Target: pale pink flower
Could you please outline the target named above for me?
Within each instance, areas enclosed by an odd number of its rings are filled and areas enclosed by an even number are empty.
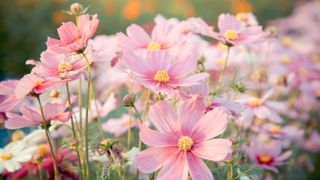
[[[48,50],[41,54],[40,63],[39,61],[29,60],[28,59],[27,64],[31,64],[36,66],[32,69],[32,73],[47,80],[56,81],[63,81],[65,82],[74,80],[78,78],[84,71],[87,67],[87,63],[86,62],[82,57],[78,56],[67,56]]]
[[[113,93],[111,93],[107,99],[103,104],[97,99],[95,100],[91,100],[91,109],[89,115],[90,115],[90,119],[95,119],[99,117],[104,117],[110,113],[111,111],[115,109],[117,104],[117,100],[115,94]]]
[[[127,29],[127,36],[121,32],[117,34],[119,45],[124,51],[138,52],[142,52],[148,51],[167,50],[172,48],[182,43],[181,37],[179,33],[172,25],[167,22],[156,24],[150,36],[147,33],[143,28],[135,24],[130,25]]]
[[[313,131],[310,136],[303,144],[303,148],[314,153],[319,152],[320,150],[320,136],[318,132],[317,131]]]
[[[22,99],[31,93],[38,94],[40,94],[46,90],[53,87],[57,82],[45,80],[44,79],[33,74],[28,74],[24,76],[18,81],[18,82],[15,89],[15,94],[16,98],[21,99]]]
[[[274,91],[272,89],[268,91],[261,97],[263,98],[253,97],[243,98],[238,101],[242,103],[247,107],[246,111],[245,109],[241,115],[240,120],[241,121],[252,121],[255,116],[259,118],[260,119],[264,119],[279,123],[283,122],[283,120],[279,114],[277,113],[280,112],[285,112],[287,108],[285,104],[280,102],[269,100],[268,99],[273,95]]]
[[[280,139],[284,141],[288,140],[293,141],[298,141],[302,140],[304,134],[304,130],[300,128],[295,125],[287,125],[282,127],[280,126],[281,125],[268,123],[263,126],[262,129],[257,130],[259,131],[263,131],[270,136],[274,138]]]
[[[26,127],[30,127],[39,125],[41,126],[45,126],[51,122],[52,121],[57,121],[64,122],[68,121],[71,115],[71,113],[65,111],[67,106],[67,105],[66,101],[65,103],[49,103],[45,104],[43,108],[45,120],[45,123],[42,117],[41,112],[39,108],[32,108],[25,106],[23,106],[19,111],[23,114],[22,115],[9,112],[5,113],[8,118],[9,119],[5,121],[5,127],[8,129],[17,129]]]
[[[277,173],[278,171],[276,167],[277,166],[283,164],[284,164],[285,159],[286,160],[290,157],[292,153],[291,151],[287,151],[281,154],[282,148],[282,143],[279,141],[275,141],[263,142],[263,140],[256,138],[251,142],[250,146],[246,147],[245,146],[245,151],[248,155],[251,160],[255,161],[255,164],[261,167],[272,171]]]
[[[47,44],[48,49],[50,49],[58,52],[67,53],[78,52],[84,50],[89,40],[93,35],[95,33],[99,23],[99,20],[97,19],[97,15],[89,16],[91,15],[85,14],[87,15],[83,15],[79,16],[79,23],[78,27],[72,22],[63,23],[58,29],[58,33],[60,38],[60,40],[55,39],[48,37]]]
[[[131,117],[127,114],[125,114],[120,117],[121,118],[112,118],[108,120],[102,126],[103,130],[107,132],[111,133],[118,137],[122,135],[127,132],[129,128],[135,127],[138,125],[137,121]]]
[[[180,87],[189,86],[197,84],[202,80],[208,77],[208,73],[200,73],[187,76],[191,73],[196,69],[197,62],[193,58],[189,57],[180,58],[174,63],[172,63],[172,60],[168,53],[161,51],[155,51],[153,52],[149,52],[146,59],[137,57],[136,55],[130,52],[124,53],[122,61],[132,72],[136,81],[140,84],[157,92],[172,92],[176,89]]]
[[[219,17],[218,21],[219,33],[210,34],[210,36],[217,39],[225,44],[229,46],[241,44],[250,43],[261,41],[265,39],[265,38],[268,34],[264,32],[261,26],[247,26],[239,20],[234,16],[229,14],[221,14]]]
[[[4,112],[8,111],[12,109],[20,103],[23,99],[24,98],[16,98],[15,93],[15,89],[18,82],[17,80],[7,80],[9,81],[4,81],[0,83],[0,112]]]
[[[152,130],[145,125],[140,125],[140,138],[145,144],[153,146],[137,154],[134,161],[135,166],[143,173],[151,173],[161,168],[159,173],[157,179],[161,180],[168,179],[176,179],[187,180],[189,171],[193,179],[214,179],[209,169],[201,159],[205,159],[213,161],[223,161],[231,151],[231,141],[224,139],[212,139],[225,131],[228,121],[226,115],[223,111],[216,109],[204,114],[205,109],[195,103],[185,102],[180,108],[178,114],[171,105],[164,101],[160,101],[151,107],[149,113],[149,117],[153,124],[159,131]]]

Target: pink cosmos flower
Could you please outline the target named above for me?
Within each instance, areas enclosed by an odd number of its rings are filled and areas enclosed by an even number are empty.
[[[57,121],[64,122],[68,121],[71,115],[71,113],[69,112],[65,112],[67,103],[60,103],[62,104],[54,103],[48,103],[43,106],[45,121],[47,122],[44,122],[39,108],[38,107],[37,109],[24,106],[20,109],[21,115],[9,112],[5,113],[8,118],[5,122],[4,126],[8,129],[17,129],[26,127],[30,127],[40,125],[46,125],[52,121]]]
[[[47,44],[48,49],[50,49],[57,52],[66,53],[78,52],[82,50],[86,47],[87,43],[89,40],[93,35],[95,33],[99,23],[99,20],[97,19],[97,15],[89,16],[91,15],[85,14],[87,15],[83,15],[79,16],[79,23],[78,27],[72,22],[63,23],[58,29],[58,33],[60,38],[60,40],[55,39],[48,37]]]
[[[274,138],[280,139],[284,141],[287,140],[294,141],[298,141],[302,140],[304,134],[304,130],[294,125],[288,125],[281,127],[280,125],[268,123],[263,126],[262,129],[257,130],[259,131],[263,131],[267,134]]]
[[[159,131],[152,130],[145,125],[141,125],[140,130],[140,137],[143,142],[151,147],[137,154],[134,161],[135,166],[143,173],[151,173],[161,168],[157,179],[161,180],[168,179],[177,179],[186,180],[190,171],[192,179],[214,179],[209,169],[200,158],[216,161],[223,161],[231,151],[231,141],[224,139],[212,139],[225,131],[228,121],[226,115],[223,111],[216,109],[204,115],[205,108],[199,108],[198,103],[193,103],[185,102],[180,108],[178,114],[171,105],[164,101],[160,101],[151,107],[149,113],[149,117],[153,124]]]
[[[47,50],[41,54],[40,63],[39,61],[29,60],[28,59],[27,64],[31,64],[36,66],[32,69],[32,73],[47,80],[56,81],[71,81],[76,79],[83,73],[87,66],[87,65],[86,61],[81,58],[83,57],[77,56],[66,56],[62,54],[59,54],[49,50]]]
[[[125,114],[120,117],[122,118],[112,118],[108,120],[102,126],[103,130],[107,132],[111,133],[118,137],[122,135],[127,132],[130,127],[134,127],[138,125],[137,121],[134,119],[132,117],[130,121],[130,116],[127,114]],[[131,125],[130,123],[131,120]]]
[[[274,92],[274,90],[269,90],[261,97],[263,98],[254,97],[250,97],[241,99],[238,101],[242,103],[248,108],[241,113],[240,121],[252,122],[251,121],[253,120],[254,116],[258,117],[260,119],[266,119],[274,122],[279,123],[283,122],[283,120],[279,114],[276,112],[285,112],[287,108],[285,104],[283,103],[270,100],[268,100],[272,95]]]
[[[40,94],[46,90],[54,86],[57,82],[45,80],[42,78],[32,74],[28,74],[24,76],[18,81],[18,82],[15,89],[15,95],[17,99],[22,99],[31,93]]]
[[[16,80],[7,80],[9,81],[4,81],[0,83],[0,112],[4,112],[8,111],[12,109],[16,106],[21,102],[23,98],[16,98],[15,93],[14,94],[18,81]]]
[[[196,69],[197,62],[191,57],[184,58],[180,57],[174,64],[168,53],[159,51],[155,51],[153,52],[149,52],[146,59],[137,57],[136,55],[130,52],[124,53],[123,58],[123,64],[127,66],[132,72],[136,81],[140,84],[157,92],[172,92],[179,87],[189,86],[194,85],[199,83],[199,81],[208,77],[208,73],[200,73],[188,76],[191,73]]]
[[[317,131],[313,131],[308,139],[304,142],[303,147],[305,149],[311,152],[315,153],[320,151],[320,136],[318,132]]]
[[[219,17],[218,22],[218,26],[220,31],[219,33],[209,34],[212,37],[217,39],[225,44],[229,46],[248,43],[257,42],[263,40],[268,34],[264,32],[263,31],[261,26],[247,26],[236,18],[235,16],[228,14],[221,14]]]
[[[104,117],[110,113],[111,111],[115,109],[117,104],[117,100],[115,94],[113,93],[111,93],[107,99],[104,103],[105,104],[101,104],[101,103],[98,99],[94,100],[91,100],[91,110],[89,114],[90,120],[95,119],[99,117]]]
[[[251,160],[255,161],[256,164],[261,167],[275,172],[277,173],[278,171],[276,168],[277,165],[280,165],[284,163],[283,161],[284,161],[290,157],[292,153],[291,151],[287,151],[281,154],[282,148],[282,144],[280,141],[276,141],[264,142],[260,139],[258,138],[253,141],[252,142],[249,147],[245,147],[245,150]]]
[[[139,52],[151,51],[162,50],[167,50],[172,48],[182,43],[182,41],[179,35],[179,31],[176,30],[172,25],[167,22],[163,22],[163,23],[156,24],[151,34],[151,37],[147,34],[143,28],[135,24],[130,25],[127,29],[127,36],[121,32],[117,34],[119,45],[124,51]]]

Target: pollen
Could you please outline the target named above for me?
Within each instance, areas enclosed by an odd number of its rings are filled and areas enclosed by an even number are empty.
[[[148,50],[157,50],[161,49],[161,47],[160,43],[156,42],[150,42],[147,47]]]
[[[5,154],[0,156],[2,160],[6,160],[4,161],[9,160],[13,158],[13,154],[11,153],[7,153],[9,154]]]
[[[188,136],[181,136],[178,141],[177,144],[178,148],[183,151],[187,151],[191,149],[194,142],[193,142],[192,138],[191,138]]]
[[[68,62],[61,62],[58,66],[58,72],[61,73],[67,72],[72,70],[72,65]]]
[[[281,127],[277,125],[272,127],[268,130],[273,134],[277,134],[281,133]]]
[[[163,70],[159,70],[161,71],[157,71],[154,76],[154,80],[162,83],[167,83],[170,79],[168,72]]]
[[[262,164],[270,164],[271,163],[273,159],[271,155],[267,154],[260,154],[258,157],[258,161]]]
[[[40,157],[46,157],[50,152],[50,150],[47,144],[40,144],[37,149],[37,155]]]
[[[228,39],[229,40],[235,40],[239,38],[238,33],[234,30],[228,30],[224,32],[224,37]]]

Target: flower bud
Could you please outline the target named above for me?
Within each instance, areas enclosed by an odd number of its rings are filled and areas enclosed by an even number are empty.
[[[126,107],[133,107],[135,102],[135,96],[130,95],[126,95],[123,99],[123,102]]]
[[[73,138],[72,140],[71,138],[70,145],[71,150],[72,149],[76,149],[79,142],[78,141],[78,140]]]
[[[49,96],[52,98],[58,98],[60,95],[60,90],[59,89],[55,89],[51,91],[50,92]]]
[[[80,15],[83,10],[83,6],[81,4],[77,3],[73,3],[70,7],[70,12],[74,15]]]

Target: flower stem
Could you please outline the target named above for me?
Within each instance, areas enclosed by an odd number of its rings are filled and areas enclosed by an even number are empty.
[[[233,180],[233,161],[232,159],[229,163],[228,161],[228,169],[227,176],[227,180]]]
[[[55,180],[59,180],[60,179],[59,174],[59,172],[57,164],[55,149],[54,148],[51,137],[50,138],[49,125],[47,124],[48,122],[46,120],[44,113],[43,107],[41,102],[40,97],[39,95],[36,95],[36,98],[39,104],[40,108],[41,116],[42,116],[43,124],[45,131],[48,143],[49,143],[50,148],[53,160],[54,168],[54,172]]]
[[[71,95],[68,81],[66,84],[67,95],[69,106],[69,110],[71,114],[71,122],[72,126],[73,138],[79,142],[77,137],[74,123],[73,114],[71,99]],[[78,145],[77,143],[75,150],[76,150],[79,164],[80,174],[82,179],[83,179],[83,175],[82,168],[81,158],[78,146]]]
[[[220,91],[220,89],[223,84],[226,73],[228,61],[231,47],[229,45],[227,48],[227,52],[225,61],[223,69],[219,78],[218,84],[216,89],[215,91],[216,93]]]
[[[86,168],[87,174],[87,178],[90,178],[89,163],[89,146],[88,142],[89,130],[88,125],[89,127],[89,111],[90,107],[91,91],[91,68],[90,63],[87,57],[83,52],[82,54],[87,64],[88,81],[87,86],[87,99],[86,104],[85,121],[85,142],[86,160],[86,164],[87,170]]]

